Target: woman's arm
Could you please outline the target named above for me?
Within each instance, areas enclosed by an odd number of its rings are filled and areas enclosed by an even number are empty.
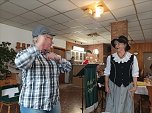
[[[137,77],[133,77],[133,88],[132,88],[128,91],[135,92],[137,88]]]
[[[129,90],[135,92],[137,88],[137,77],[139,77],[139,71],[138,62],[136,56],[134,56],[132,68],[132,72],[133,82],[133,88],[132,88]]]
[[[108,93],[110,93],[109,82],[109,76],[105,76],[105,91]]]

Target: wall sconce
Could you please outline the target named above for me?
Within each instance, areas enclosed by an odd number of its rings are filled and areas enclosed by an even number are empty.
[[[99,50],[98,49],[94,49],[93,52],[96,56],[97,55],[99,54]]]

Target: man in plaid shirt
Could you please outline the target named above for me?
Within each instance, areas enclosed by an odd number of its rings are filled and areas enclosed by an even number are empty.
[[[21,113],[61,113],[60,103],[59,98],[59,78],[60,72],[68,72],[71,70],[71,66],[70,62],[62,58],[61,57],[61,56],[49,51],[49,50],[53,43],[53,37],[50,32],[45,26],[39,25],[32,32],[33,40],[34,44],[26,49],[19,52],[16,57],[15,59],[15,63],[18,68],[22,70],[22,87],[19,99],[19,101]]]

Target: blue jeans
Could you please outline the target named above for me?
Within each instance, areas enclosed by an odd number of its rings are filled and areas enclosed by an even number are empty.
[[[28,108],[21,106],[20,107],[20,112],[23,113],[61,113],[61,109],[60,102],[57,102],[57,103],[51,111],[41,110]]]

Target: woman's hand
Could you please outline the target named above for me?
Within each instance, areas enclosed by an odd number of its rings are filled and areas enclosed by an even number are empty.
[[[133,88],[129,89],[129,91],[134,93],[136,91],[137,87],[131,87]]]
[[[108,93],[110,93],[110,89],[108,85],[105,85],[105,91]]]
[[[129,89],[129,91],[131,95],[131,97],[134,97],[134,94],[137,88],[138,87],[131,87],[133,88]]]
[[[133,77],[133,87],[130,89],[128,90],[133,93],[136,91],[137,87],[137,77]]]

